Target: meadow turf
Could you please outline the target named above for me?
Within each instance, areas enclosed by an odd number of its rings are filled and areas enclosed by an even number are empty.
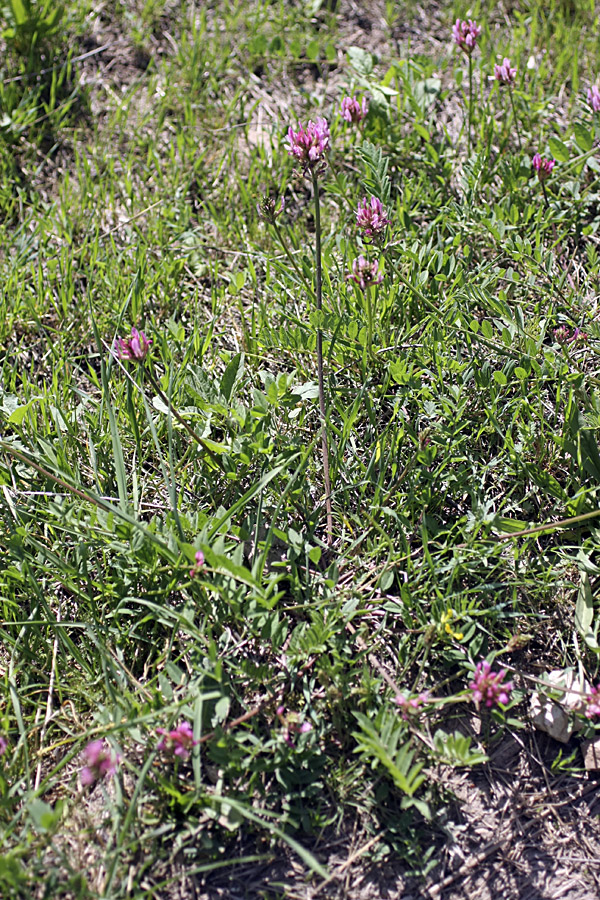
[[[598,680],[600,341],[599,323],[600,123],[587,94],[600,76],[600,21],[592,0],[484,4],[235,0],[65,0],[62,6],[6,0],[0,6],[0,550],[0,894],[1,898],[353,897],[454,895],[467,877],[456,862],[524,833],[512,787],[536,799],[525,832],[561,800],[576,806],[595,776],[582,766],[581,739],[594,737],[594,686]],[[565,747],[534,728],[528,714],[531,693],[557,668],[580,677],[579,733]],[[287,130],[319,117],[329,123],[330,145],[316,183],[288,153]],[[484,658],[510,682],[508,703],[478,704],[472,686]],[[580,855],[600,845],[600,828],[589,807],[585,827],[563,815],[563,830]],[[371,241],[356,227],[359,200],[380,198],[390,223]],[[324,397],[333,526],[328,529],[317,362],[319,334],[324,356]],[[548,855],[531,884],[566,884],[554,838],[546,834]],[[482,30],[470,59],[451,38],[456,17],[475,19]],[[116,351],[134,326],[153,343],[139,364]],[[339,104],[347,96],[369,99],[368,117],[356,125],[342,119]],[[466,796],[465,776],[491,785],[485,809]],[[598,874],[582,865],[577,899],[597,896]],[[375,264],[373,287],[358,285],[354,263],[362,255]],[[315,239],[320,224],[324,304],[317,310]],[[517,70],[514,86],[499,84],[493,70],[507,56]],[[557,162],[543,183],[531,162],[535,153]],[[94,744],[111,771],[93,769]],[[503,881],[494,896],[513,895]]]

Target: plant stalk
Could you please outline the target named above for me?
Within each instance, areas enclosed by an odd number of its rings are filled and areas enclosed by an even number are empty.
[[[160,386],[152,368],[148,366],[145,370],[154,389],[171,413],[186,430],[193,439],[201,446],[204,451],[219,468],[224,471],[224,467],[222,462],[203,438],[199,436],[196,432],[182,416],[177,411],[173,406],[165,394]]]
[[[331,499],[331,487],[329,465],[329,456],[326,419],[323,363],[322,331],[319,323],[317,330],[317,360],[319,401],[321,424],[322,453],[327,523],[327,539],[330,544],[333,537],[333,521]],[[315,213],[316,295],[316,308],[319,313],[322,308],[322,266],[321,243],[320,203],[317,173],[313,171],[312,175],[315,207]]]
[[[518,140],[519,150],[522,151],[522,145],[520,133],[519,120],[518,120],[514,103],[513,91],[511,87],[509,87],[509,95],[513,114],[513,118],[515,125]]]
[[[470,53],[468,56],[469,70],[469,99],[468,122],[468,153],[471,154],[472,141],[471,137],[472,125],[472,116],[473,94],[472,86],[473,75],[472,57]]]

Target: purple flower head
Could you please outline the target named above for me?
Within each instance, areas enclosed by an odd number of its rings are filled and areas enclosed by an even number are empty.
[[[305,130],[301,123],[296,133],[290,125],[288,130],[289,154],[300,162],[305,173],[309,170],[317,172],[323,170],[326,165],[325,156],[330,146],[330,134],[327,121],[323,118],[318,118],[314,121],[309,121]]]
[[[462,21],[458,18],[452,30],[452,35],[455,42],[464,52],[470,55],[474,49],[478,38],[482,30],[474,20]]]
[[[275,711],[283,727],[283,737],[286,743],[291,747],[295,747],[295,735],[306,733],[312,731],[312,725],[307,721],[300,723],[299,718],[297,713],[292,711],[285,715],[285,706],[279,705]]]
[[[503,63],[494,65],[494,78],[501,84],[512,86],[515,82],[516,72],[516,68],[511,68],[510,59],[504,58]]]
[[[593,85],[587,92],[587,99],[589,104],[594,112],[600,112],[600,90],[597,85]]]
[[[186,760],[188,759],[192,748],[199,743],[199,740],[194,740],[192,727],[189,722],[184,720],[176,728],[169,731],[162,728],[157,728],[157,733],[163,736],[157,747],[158,751],[163,751],[170,755],[174,755]]]
[[[586,707],[585,714],[588,719],[596,716],[600,716],[600,685],[594,687],[592,686],[584,701]]]
[[[285,207],[285,199],[282,197],[280,205],[277,209],[276,200],[266,195],[262,199],[256,206],[259,217],[263,219],[270,224],[275,224],[276,220],[281,214]]]
[[[486,707],[491,708],[499,703],[506,705],[509,701],[509,696],[514,684],[510,682],[503,682],[507,670],[503,669],[496,673],[491,670],[491,665],[486,659],[477,664],[473,681],[469,684],[475,704],[478,706],[483,702]]]
[[[537,174],[539,180],[544,181],[549,177],[556,163],[555,159],[542,157],[538,152],[532,157],[532,165]]]
[[[8,748],[8,743],[5,737],[1,735],[0,736],[0,756],[4,755]]]
[[[578,343],[585,343],[589,336],[578,327],[576,327],[572,333],[566,325],[562,325],[554,329],[553,333],[556,341],[562,345]]]
[[[92,785],[97,781],[114,775],[121,760],[121,756],[117,753],[114,753],[107,741],[101,739],[90,742],[84,749],[84,754],[87,764],[81,769],[80,776],[81,785],[85,786]]]
[[[379,273],[379,262],[375,260],[371,262],[361,255],[352,262],[352,272],[346,276],[347,280],[352,280],[364,291],[368,286],[379,284],[383,281],[383,275]]]
[[[191,579],[200,574],[204,566],[205,560],[203,552],[200,550],[195,553],[195,562],[189,573]]]
[[[361,101],[353,97],[344,97],[341,102],[340,112],[343,119],[350,124],[359,124],[364,120],[368,112],[369,104],[368,99],[363,97]]]
[[[132,327],[130,338],[118,338],[115,342],[115,349],[118,356],[121,360],[131,360],[137,362],[143,362],[149,352],[153,340],[147,338],[144,332]]]
[[[364,199],[359,203],[356,215],[357,226],[362,230],[364,236],[371,238],[381,238],[386,228],[390,221],[386,216],[386,212],[380,200],[376,197],[372,196],[370,200]]]
[[[399,706],[402,712],[402,718],[406,721],[412,716],[416,715],[421,707],[429,701],[429,692],[425,691],[417,696],[408,699],[402,694],[398,695],[395,699],[396,704]]]

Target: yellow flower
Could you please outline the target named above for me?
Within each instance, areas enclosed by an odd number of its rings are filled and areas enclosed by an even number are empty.
[[[450,624],[451,621],[454,616],[453,610],[449,608],[446,613],[442,614],[441,623],[444,627],[445,632],[457,641],[461,641],[465,635],[461,632],[455,632],[452,628]]]

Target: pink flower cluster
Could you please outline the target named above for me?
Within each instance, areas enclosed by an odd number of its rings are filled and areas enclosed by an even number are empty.
[[[588,695],[586,696],[584,701],[586,705],[585,714],[587,718],[591,718],[595,716],[600,716],[600,685],[594,687],[592,686]]]
[[[372,239],[381,237],[390,221],[386,216],[386,212],[380,200],[372,195],[371,200],[363,199],[359,203],[356,215],[356,221],[364,236]]]
[[[162,728],[157,728],[157,733],[163,736],[157,747],[158,750],[179,757],[184,760],[187,760],[193,747],[197,745],[199,741],[194,739],[192,727],[189,722],[183,720],[176,728],[169,731]]]
[[[358,124],[366,118],[368,111],[369,103],[366,97],[359,102],[358,98],[350,97],[344,97],[341,102],[341,108],[340,110],[342,118],[347,122],[353,124]]]
[[[515,68],[511,68],[510,59],[504,58],[503,63],[494,65],[494,76],[496,80],[502,84],[511,86],[514,84],[517,70]]]
[[[132,327],[130,338],[118,338],[115,342],[115,349],[118,356],[121,360],[131,360],[137,362],[142,362],[148,354],[153,340],[147,338],[144,332]]]
[[[195,553],[195,562],[193,566],[189,571],[190,578],[193,578],[199,574],[202,570],[204,566],[205,560],[203,552],[200,550]]]
[[[593,85],[587,92],[587,99],[589,104],[594,112],[600,112],[600,90],[597,85]]]
[[[490,663],[485,659],[477,664],[473,680],[469,685],[475,704],[479,706],[483,702],[486,707],[490,708],[500,703],[504,705],[508,703],[510,694],[513,688],[512,682],[503,682],[507,670],[503,669],[496,673],[492,671]]]
[[[8,743],[5,737],[1,735],[0,736],[0,756],[4,755],[8,748]]]
[[[395,703],[399,706],[402,713],[402,717],[406,722],[411,715],[415,715],[423,705],[427,704],[429,700],[429,692],[425,691],[417,696],[407,699],[402,693],[395,698]]]
[[[330,134],[327,121],[323,118],[317,118],[314,122],[309,120],[306,130],[300,123],[298,131],[295,131],[289,126],[287,138],[289,143],[288,154],[300,162],[305,172],[309,170],[314,171],[321,170],[325,165],[325,156],[330,146]]]
[[[89,786],[106,777],[110,778],[114,775],[121,760],[121,756],[112,750],[110,746],[106,740],[99,739],[91,742],[84,748],[84,755],[87,764],[81,769],[80,776],[82,786]]]
[[[539,180],[544,181],[549,177],[556,163],[555,159],[542,157],[538,152],[532,157],[532,165],[537,174]]]
[[[559,344],[583,343],[588,339],[588,335],[577,326],[572,332],[565,324],[554,329],[553,333],[556,340]]]
[[[482,30],[473,20],[463,21],[457,19],[452,31],[452,35],[455,42],[464,52],[470,55],[475,48],[479,36]]]
[[[306,721],[300,724],[298,720],[298,713],[292,712],[285,715],[285,706],[281,705],[276,708],[276,713],[280,721],[284,728],[283,735],[285,742],[291,747],[295,747],[295,736],[299,734],[310,732],[312,729],[312,725]]]
[[[383,275],[379,273],[379,261],[369,262],[364,256],[361,255],[352,262],[352,272],[346,276],[348,280],[353,280],[363,291],[372,285],[380,284],[383,280]]]

